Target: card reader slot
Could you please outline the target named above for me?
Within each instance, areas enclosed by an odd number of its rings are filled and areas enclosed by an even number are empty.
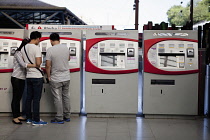
[[[0,54],[8,54],[10,52],[3,51],[5,52],[0,52]]]
[[[185,56],[185,54],[183,53],[158,53],[159,56]]]
[[[115,84],[115,79],[92,79],[92,84]]]
[[[164,80],[152,79],[151,81],[151,85],[175,85],[175,80]]]
[[[100,55],[116,55],[114,56],[119,55],[125,55],[125,53],[105,53],[107,52],[103,53],[105,52],[100,52]]]

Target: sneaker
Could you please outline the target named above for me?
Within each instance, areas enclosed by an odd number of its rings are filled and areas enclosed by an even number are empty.
[[[32,122],[32,120],[31,119],[27,119],[26,123],[29,124],[33,123]]]
[[[33,126],[38,125],[45,125],[49,123],[43,121],[35,122],[37,121],[32,121],[32,124]]]
[[[63,120],[67,122],[70,122],[70,118],[65,118],[65,116]]]
[[[63,119],[62,121],[59,121],[55,119],[50,121],[52,122],[51,123],[64,124],[64,123]]]

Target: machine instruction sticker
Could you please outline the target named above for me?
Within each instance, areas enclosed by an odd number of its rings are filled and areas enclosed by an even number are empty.
[[[157,50],[156,45],[152,47],[151,48],[148,52],[148,56],[150,63],[154,66],[156,66],[157,60]],[[163,49],[162,47],[161,49]]]
[[[92,63],[96,66],[98,65],[98,60],[97,62],[98,56],[97,57],[98,51],[98,46],[96,43],[91,49],[89,55],[89,57]]]

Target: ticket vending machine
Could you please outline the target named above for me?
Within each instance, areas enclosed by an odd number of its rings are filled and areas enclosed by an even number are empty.
[[[24,35],[24,30],[22,29],[0,29],[0,104],[1,102],[0,108],[0,112],[11,112],[12,91],[11,79],[11,75],[13,70],[13,62],[14,54],[15,50],[19,47],[23,39]]]
[[[88,114],[120,113],[121,114],[137,114],[138,108],[138,31],[126,31],[108,30],[106,31],[87,31],[86,36],[86,49],[85,72],[85,112]]]
[[[143,114],[150,115],[148,114],[159,115],[197,115],[198,105],[198,46],[197,31],[193,31],[185,30],[181,31],[173,30],[174,31],[168,30],[152,30],[148,31],[144,31],[144,58],[143,91]]]
[[[80,109],[81,85],[81,69],[80,71],[81,65],[81,58],[82,52],[81,37],[82,35],[80,30],[59,30],[43,29],[35,30],[31,29],[27,31],[27,35],[30,36],[30,32],[37,31],[41,32],[42,36],[41,41],[39,44],[42,54],[42,58],[43,62],[40,66],[44,69],[45,68],[46,56],[46,52],[48,48],[52,46],[50,42],[49,37],[51,33],[58,33],[60,37],[60,43],[62,44],[66,44],[69,49],[69,51],[71,59],[69,62],[70,76],[70,96],[71,112],[74,113],[80,113]],[[40,112],[45,113],[55,112],[53,97],[50,90],[49,84],[44,84],[41,102]]]

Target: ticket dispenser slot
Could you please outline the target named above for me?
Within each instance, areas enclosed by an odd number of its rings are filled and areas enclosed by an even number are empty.
[[[70,56],[76,56],[76,47],[69,47],[70,52]]]
[[[134,49],[135,48],[128,48],[127,51],[127,57],[134,57],[135,52]]]
[[[187,57],[194,57],[194,49],[192,48],[188,48],[187,51]]]
[[[10,50],[10,56],[14,56],[15,52],[16,51],[18,47],[11,47]]]

